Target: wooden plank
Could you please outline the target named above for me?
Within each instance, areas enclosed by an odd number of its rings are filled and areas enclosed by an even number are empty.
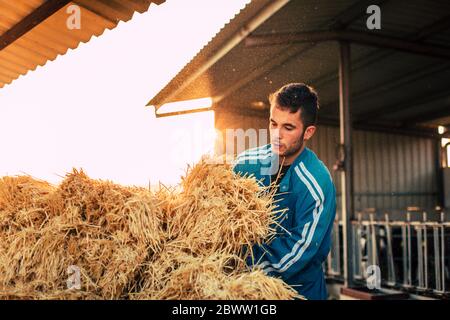
[[[2,50],[26,33],[31,30],[37,25],[66,5],[71,1],[69,0],[48,0],[24,18],[10,29],[3,34],[0,38],[0,50]]]

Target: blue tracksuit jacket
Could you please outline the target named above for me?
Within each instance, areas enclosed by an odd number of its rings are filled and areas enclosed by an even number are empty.
[[[282,227],[277,227],[277,235],[269,244],[255,245],[253,250],[256,263],[270,276],[280,277],[287,283],[308,299],[327,299],[327,292],[322,265],[330,250],[332,227],[336,211],[336,191],[329,172],[327,168],[314,152],[305,147],[301,154],[295,160],[279,183],[279,188],[275,198],[278,209],[287,208],[284,219],[280,223]],[[271,144],[248,150],[240,154],[235,160],[234,171],[241,174],[253,174],[259,182],[267,187],[270,183],[270,175],[275,173],[278,168],[278,157],[272,153]],[[252,267],[253,262],[249,259],[247,263]],[[268,170],[271,166],[275,168],[275,172]]]

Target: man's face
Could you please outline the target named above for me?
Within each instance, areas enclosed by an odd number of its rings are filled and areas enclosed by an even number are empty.
[[[282,109],[276,106],[272,106],[270,112],[270,136],[273,152],[279,155],[279,156],[288,158],[289,156],[296,155],[302,147],[304,142],[304,127],[300,115],[301,110],[300,109],[295,113],[291,113],[288,108]]]

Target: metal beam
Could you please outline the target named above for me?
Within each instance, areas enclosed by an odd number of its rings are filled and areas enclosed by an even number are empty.
[[[450,93],[440,90],[433,92],[427,94],[429,95],[424,95],[423,92],[412,97],[410,95],[408,100],[394,103],[374,110],[369,112],[365,113],[357,118],[357,123],[365,123],[381,117],[383,115],[396,113],[407,109],[416,106],[430,102],[436,100],[448,97]]]
[[[344,170],[341,173],[342,206],[341,208],[343,231],[343,239],[344,283],[345,287],[352,287],[353,283],[353,265],[352,236],[351,221],[353,218],[354,203],[353,194],[353,166],[352,143],[352,124],[350,108],[350,71],[351,73],[350,43],[346,42],[340,42],[339,71],[339,87],[340,109],[340,142],[344,152],[343,159],[344,163],[343,166]]]
[[[407,35],[405,39],[413,41],[417,41],[422,40],[433,34],[446,30],[450,27],[450,15],[448,15],[441,19],[426,26],[417,32]],[[352,72],[355,72],[371,64],[386,58],[394,53],[398,53],[398,51],[384,51],[374,50],[374,51],[352,62]],[[337,76],[337,72],[335,70],[327,74],[319,77],[310,81],[314,84],[317,89],[330,82],[335,80]],[[336,104],[338,103],[336,100]]]
[[[450,138],[450,132],[446,134],[442,135],[438,134],[436,129],[419,126],[415,125],[403,126],[391,126],[379,124],[360,124],[353,122],[353,130],[358,131],[363,131],[380,132],[384,133],[402,135],[416,137],[428,138],[437,139],[446,138],[446,137]],[[335,118],[323,118],[319,117],[318,125],[321,125],[339,127],[339,119]]]
[[[352,101],[355,106],[356,102],[369,97],[381,94],[384,92],[390,91],[406,85],[410,85],[412,82],[423,79],[427,77],[432,76],[439,72],[450,70],[450,65],[437,64],[433,63],[434,64],[429,64],[417,69],[413,70],[407,74],[401,75],[388,81],[384,80],[368,88],[365,88],[352,94]],[[357,116],[355,112],[359,110],[352,110],[355,115],[356,121],[371,120],[377,117],[373,114],[367,117],[364,112],[359,112]],[[323,106],[323,109],[333,108],[338,105],[339,101],[337,100]],[[390,111],[395,112],[400,109],[397,107],[387,107],[382,114],[384,115]]]
[[[432,111],[426,110],[422,113],[417,114],[413,116],[402,119],[405,123],[410,123],[425,122],[430,121],[444,117],[450,116],[450,105],[446,104],[448,105],[445,105],[441,108]],[[448,95],[450,96],[450,92]]]
[[[22,36],[56,12],[62,8],[70,2],[70,0],[47,0],[41,5],[11,28],[5,32],[0,36],[0,51],[7,47],[16,40]]]
[[[361,124],[353,122],[352,126],[354,131],[364,131],[379,132],[409,136],[427,138],[439,139],[447,137],[450,138],[450,132],[444,135],[439,135],[435,129],[413,125],[407,126],[391,126],[379,124]],[[241,107],[239,108],[220,108],[215,112],[230,113],[244,116],[257,117],[267,119],[269,115],[269,110],[255,110],[248,107]],[[339,118],[334,118],[326,117],[319,115],[318,125],[339,127]]]
[[[388,83],[384,83],[383,86],[379,85],[377,90],[375,85],[373,88],[365,89],[352,95],[353,103],[366,96],[379,93],[387,89],[404,83],[408,83],[415,80],[429,75],[433,72],[443,71],[449,68],[439,64],[440,71],[434,68],[430,68],[427,66],[413,72],[403,79],[400,77],[395,80],[391,79]],[[435,33],[446,30],[450,28],[450,15],[448,15],[443,18],[426,26],[416,33],[406,36],[406,39],[414,41],[422,40]],[[363,68],[372,63],[392,55],[392,52],[375,51],[353,62],[352,63],[353,67],[352,71],[354,72]],[[315,79],[310,83],[314,83],[317,88],[328,83],[336,78],[336,72],[332,72],[330,73]],[[336,101],[323,107],[332,106],[336,106],[340,102]],[[360,123],[356,122],[354,126],[355,129],[359,127]],[[393,108],[389,107],[389,109],[385,109],[383,113],[384,114]],[[374,115],[373,114],[365,119],[373,119]],[[363,119],[358,119],[364,123]]]
[[[441,19],[427,26],[420,31],[416,36],[417,39],[423,39],[429,36],[429,35],[436,34],[442,31],[444,31],[450,29],[450,15],[447,15]]]
[[[442,165],[443,167],[442,158],[442,149],[443,151],[442,142],[440,138],[439,140],[435,141],[434,145],[435,153],[435,163],[436,181],[438,205],[442,208],[444,208],[445,204],[444,181],[444,175]]]
[[[330,29],[334,30],[337,29],[344,29],[348,27],[354,21],[361,17],[361,16],[366,14],[366,9],[371,5],[376,5],[381,6],[387,2],[387,0],[361,0],[346,8],[342,13],[335,17],[333,23],[330,25]]]
[[[339,40],[339,36],[341,31],[333,31],[324,30],[320,31],[300,32],[284,33],[264,34],[258,35],[252,35],[248,36],[245,40],[245,47],[261,47],[279,45],[284,45],[296,43],[316,43],[326,41],[335,41]]]
[[[421,42],[406,40],[397,37],[385,36],[366,32],[343,30],[338,30],[332,31],[325,30],[318,31],[294,33],[287,33],[260,35],[251,35],[244,40],[247,47],[253,47],[270,46],[274,45],[311,42],[314,43],[326,41],[342,41],[372,46],[386,49],[390,49],[440,58],[446,59],[450,60],[450,47],[427,44]]]
[[[304,47],[293,46],[289,48],[284,48],[266,60],[255,68],[244,77],[230,86],[224,91],[214,97],[214,102],[219,105],[226,98],[247,85],[251,82],[260,78],[267,74],[275,68],[280,66],[314,48],[316,44],[311,44],[311,45]],[[365,8],[371,4],[381,5],[389,0],[377,0],[373,1],[369,0],[361,0],[355,4],[350,6],[343,11],[336,17],[334,19],[332,24],[327,23],[322,25],[322,27],[333,29],[338,25],[340,29],[350,24],[355,20],[366,14]]]

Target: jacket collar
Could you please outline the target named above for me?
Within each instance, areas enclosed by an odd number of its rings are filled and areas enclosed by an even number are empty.
[[[290,167],[282,179],[279,185],[279,191],[282,192],[287,192],[289,189],[291,178],[293,174],[294,168],[299,165],[300,162],[305,159],[306,155],[310,152],[309,148],[305,147],[290,166]]]

